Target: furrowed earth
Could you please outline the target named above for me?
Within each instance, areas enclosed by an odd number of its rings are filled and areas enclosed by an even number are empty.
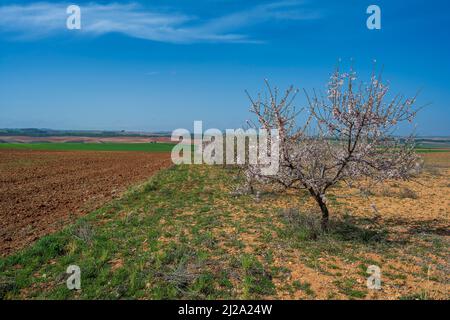
[[[166,153],[125,152],[43,151],[0,149],[0,253],[4,256],[26,246],[43,236],[62,229],[67,223],[75,221],[77,217],[91,211],[118,196],[131,185],[144,181],[151,176],[154,172],[170,165],[170,154]]]

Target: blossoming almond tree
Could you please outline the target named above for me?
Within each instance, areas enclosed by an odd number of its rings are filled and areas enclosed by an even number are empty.
[[[278,129],[280,141],[280,169],[276,175],[270,176],[261,174],[261,165],[247,165],[245,169],[246,176],[252,181],[258,181],[264,183],[274,183],[286,188],[306,189],[318,204],[322,214],[321,225],[323,230],[328,230],[329,212],[326,195],[329,189],[339,183],[345,183],[349,186],[359,186],[363,181],[380,182],[389,179],[409,179],[420,170],[420,161],[414,150],[414,141],[412,137],[400,139],[394,136],[396,128],[403,122],[412,122],[418,110],[414,106],[416,98],[408,98],[398,95],[388,100],[389,87],[381,82],[381,76],[372,76],[369,84],[357,83],[356,72],[342,73],[338,68],[329,79],[327,96],[321,96],[314,91],[312,95],[305,92],[309,106],[297,111],[292,103],[298,91],[291,86],[282,96],[276,87],[273,91],[266,80],[267,92],[263,95],[259,94],[256,100],[249,96],[252,106],[251,110],[257,117],[259,124],[255,125],[267,129]],[[300,114],[306,114],[306,120],[301,126],[297,123]]]

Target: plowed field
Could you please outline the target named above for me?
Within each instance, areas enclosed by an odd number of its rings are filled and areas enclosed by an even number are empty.
[[[145,180],[158,170],[171,164],[170,153],[121,152],[65,151],[0,150],[0,255],[4,256],[24,247],[45,235],[61,229],[68,223],[73,221],[79,216],[100,206],[118,195],[131,185]]]

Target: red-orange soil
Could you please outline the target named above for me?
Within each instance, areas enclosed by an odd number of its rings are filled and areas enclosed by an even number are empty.
[[[158,170],[170,166],[170,153],[66,151],[0,150],[0,256],[5,256],[28,245],[43,236],[61,229],[68,223],[72,222],[78,217],[104,204],[124,191],[131,185],[144,181]]]

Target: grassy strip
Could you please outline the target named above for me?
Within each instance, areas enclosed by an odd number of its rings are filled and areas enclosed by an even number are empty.
[[[450,152],[450,149],[432,149],[434,148],[427,149],[417,148],[415,151],[422,154],[425,153],[439,153]]]
[[[74,151],[133,151],[156,152],[162,152],[171,151],[174,146],[172,143],[86,143],[68,142],[66,143],[50,142],[44,143],[0,143],[0,148],[7,149],[45,150],[52,150],[65,151],[63,150]],[[416,149],[416,153],[435,153],[450,152],[450,149],[426,148],[421,147]]]

